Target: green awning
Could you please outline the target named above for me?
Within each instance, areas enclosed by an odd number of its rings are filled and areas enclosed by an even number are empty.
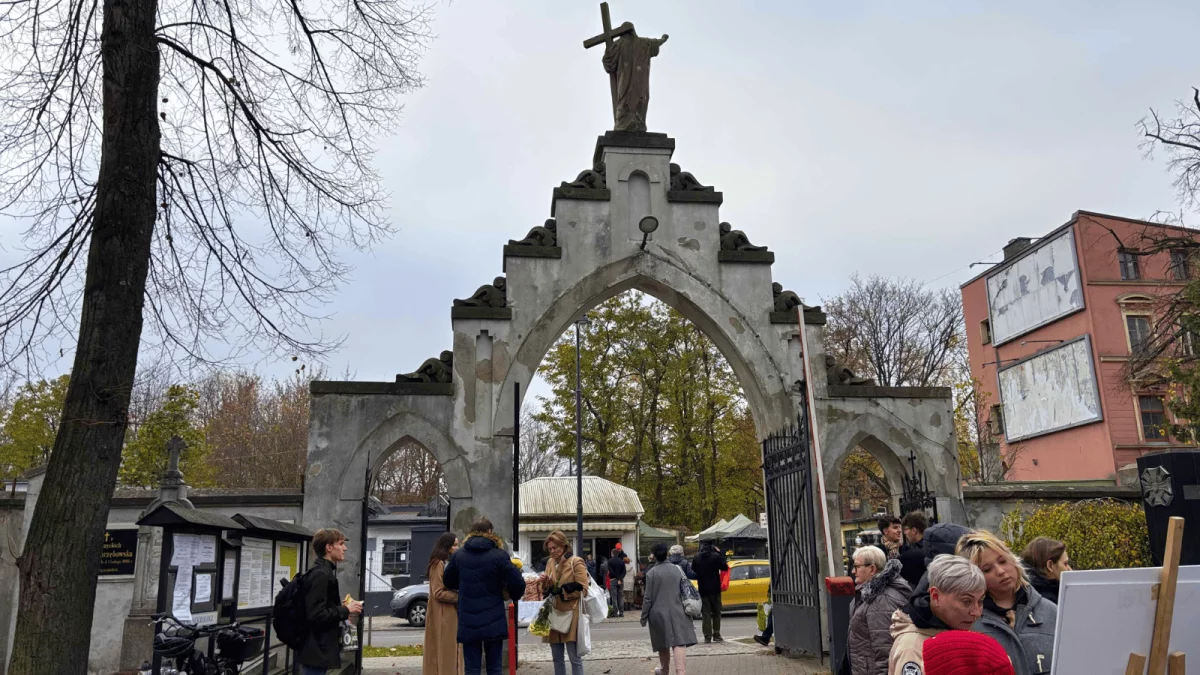
[[[676,541],[676,536],[653,527],[643,521],[639,521],[637,531],[639,538],[647,540]]]

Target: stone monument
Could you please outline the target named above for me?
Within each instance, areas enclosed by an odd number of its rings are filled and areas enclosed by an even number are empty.
[[[601,4],[601,10],[603,33],[584,41],[584,47],[589,48],[604,43],[606,47],[603,58],[603,68],[609,73],[614,119],[614,132],[645,132],[649,93],[650,62],[652,58],[658,55],[660,47],[670,37],[664,33],[660,39],[639,37],[632,23],[626,22],[616,29],[612,29],[607,2]]]

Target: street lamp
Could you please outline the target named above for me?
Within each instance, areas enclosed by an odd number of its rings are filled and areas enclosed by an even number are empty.
[[[590,322],[585,315],[574,322],[576,342],[576,386],[575,390],[576,398],[576,467],[577,489],[577,522],[576,555],[583,555],[583,518],[582,461],[581,406],[582,406],[580,364],[581,327],[587,327]]]

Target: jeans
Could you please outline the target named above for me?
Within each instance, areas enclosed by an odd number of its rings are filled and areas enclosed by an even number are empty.
[[[721,623],[721,611],[722,605],[721,596],[719,595],[702,596],[702,629],[706,640],[721,639],[720,627]]]
[[[486,675],[502,675],[503,667],[503,640],[490,640],[490,641],[462,643],[464,668],[465,675],[480,675],[483,665],[484,658],[486,655]]]
[[[571,663],[571,669],[572,675],[584,675],[582,659],[577,652],[577,642],[569,642],[567,643],[550,643],[553,661],[554,675],[566,675],[566,670],[564,658],[564,653]]]
[[[610,582],[611,590],[611,604],[615,611],[616,616],[623,616],[624,609],[623,594],[624,587],[623,580],[614,579]]]
[[[326,675],[328,671],[326,668],[323,668],[305,665],[301,665],[300,668],[301,675]]]

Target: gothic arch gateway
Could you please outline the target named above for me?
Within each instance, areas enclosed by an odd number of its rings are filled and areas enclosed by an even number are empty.
[[[927,474],[940,477],[935,490],[947,502],[942,514],[951,514],[961,492],[955,479],[949,391],[829,385],[822,343],[824,316],[816,309],[799,312],[794,294],[772,286],[773,253],[752,245],[744,233],[721,225],[718,212],[724,196],[670,163],[676,142],[662,133],[610,132],[598,138],[592,169],[554,190],[551,206],[554,221],[503,247],[503,277],[451,308],[453,366],[444,370],[436,360],[422,370],[426,381],[370,382],[313,382],[303,524],[312,527],[337,527],[355,537],[361,529],[361,501],[369,476],[400,441],[415,440],[431,452],[445,469],[453,529],[462,534],[477,515],[488,515],[503,538],[512,539],[512,441],[516,383],[523,393],[553,342],[585,311],[624,290],[637,289],[663,300],[696,324],[722,350],[742,384],[761,440],[796,423],[805,390],[799,318],[803,313],[814,383],[813,409],[826,467],[840,471],[841,460],[866,434],[878,439],[900,457],[915,449]],[[346,588],[358,588],[358,552],[352,548],[340,573]],[[838,546],[840,529],[834,509],[826,538]],[[825,483],[834,491],[825,501],[836,508],[836,478]]]

